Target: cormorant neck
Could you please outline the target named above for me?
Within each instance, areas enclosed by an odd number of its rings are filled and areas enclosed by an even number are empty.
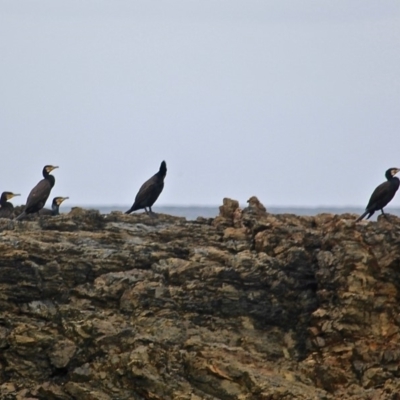
[[[6,209],[5,208],[13,209],[14,207],[12,203],[7,201],[7,198],[5,197],[1,197],[0,202],[0,208]]]
[[[52,205],[52,209],[53,215],[59,215],[59,207],[58,205],[53,203]]]
[[[390,181],[395,178],[398,179],[397,177],[393,176],[392,177],[391,170],[387,170],[385,174],[386,179],[389,181]]]
[[[389,172],[389,174],[387,174],[386,179],[390,182],[394,180],[398,180],[400,179],[396,176],[392,176]]]
[[[46,178],[49,182],[52,188],[54,186],[55,182],[55,177],[52,175],[48,173],[47,172],[47,176],[45,176],[45,180]]]

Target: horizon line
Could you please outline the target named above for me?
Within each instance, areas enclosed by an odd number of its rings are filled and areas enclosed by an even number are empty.
[[[265,207],[267,208],[295,208],[302,209],[317,208],[321,209],[328,208],[360,208],[365,209],[365,205],[270,205]],[[181,208],[218,208],[223,204],[217,205],[203,204],[159,204],[152,207]],[[76,203],[69,204],[65,203],[62,207],[120,207],[129,208],[131,204],[118,204],[112,203],[106,204],[86,203],[74,204]],[[399,209],[400,206],[388,206],[384,208],[395,208]],[[247,204],[239,204],[240,207],[247,207]]]

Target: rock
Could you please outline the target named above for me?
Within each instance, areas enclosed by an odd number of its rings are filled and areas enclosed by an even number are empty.
[[[238,201],[227,198],[223,198],[223,205],[219,207],[221,217],[229,219],[232,219],[235,211],[239,208],[239,204]]]
[[[71,400],[72,398],[70,395],[65,392],[64,388],[53,383],[49,382],[45,382],[37,387],[34,391],[35,395],[40,399],[53,400]]]
[[[125,399],[195,400],[300,399],[357,399],[394,400],[400,391],[400,304],[400,219],[390,217],[356,224],[354,214],[305,216],[288,214],[271,215],[254,195],[243,210],[235,200],[225,199],[217,218],[192,221],[161,214],[155,219],[143,214],[126,215],[117,212],[102,216],[98,211],[78,208],[57,217],[34,217],[21,221],[0,220],[0,399],[92,400]]]
[[[75,343],[70,340],[61,340],[54,344],[53,350],[50,354],[50,360],[52,365],[57,368],[66,368],[73,357],[77,349]]]
[[[238,215],[239,205],[238,201],[227,198],[223,198],[223,205],[219,207],[219,211],[220,211],[219,215],[214,220],[212,224],[216,227],[226,227],[233,226],[238,219]]]

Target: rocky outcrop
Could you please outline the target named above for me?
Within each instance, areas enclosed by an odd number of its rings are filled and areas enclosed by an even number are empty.
[[[235,200],[224,199],[218,218],[192,221],[165,215],[153,219],[144,214],[125,215],[118,212],[103,216],[93,210],[73,209],[69,214],[24,221],[0,220],[0,399],[88,400],[125,399],[193,400],[208,399],[240,400],[337,399],[398,399],[400,391],[399,365],[400,353],[400,219],[393,217],[355,224],[356,216],[323,214],[313,217],[290,215],[271,215],[255,197],[243,211]]]

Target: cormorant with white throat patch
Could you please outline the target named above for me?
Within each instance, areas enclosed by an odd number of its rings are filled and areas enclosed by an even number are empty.
[[[44,178],[33,188],[28,196],[25,207],[24,211],[15,219],[19,220],[22,219],[25,215],[35,213],[40,211],[44,206],[50,194],[51,190],[54,186],[55,182],[55,177],[49,173],[59,166],[46,165],[43,169],[42,173]]]
[[[52,216],[59,215],[59,208],[62,202],[70,198],[68,197],[55,197],[52,202],[52,208],[50,209],[44,208],[39,211],[39,215],[45,215]]]
[[[20,194],[15,194],[11,192],[3,192],[0,199],[0,218],[12,218],[13,216],[14,207],[13,204],[8,201],[9,200],[16,196],[20,196]]]
[[[396,168],[391,168],[386,171],[385,176],[387,181],[379,185],[373,192],[371,196],[365,211],[361,216],[357,218],[356,222],[362,220],[368,213],[367,220],[375,213],[373,212],[380,210],[382,214],[386,216],[383,209],[394,197],[399,187],[400,183],[399,178],[395,176],[400,170],[400,169]]]

